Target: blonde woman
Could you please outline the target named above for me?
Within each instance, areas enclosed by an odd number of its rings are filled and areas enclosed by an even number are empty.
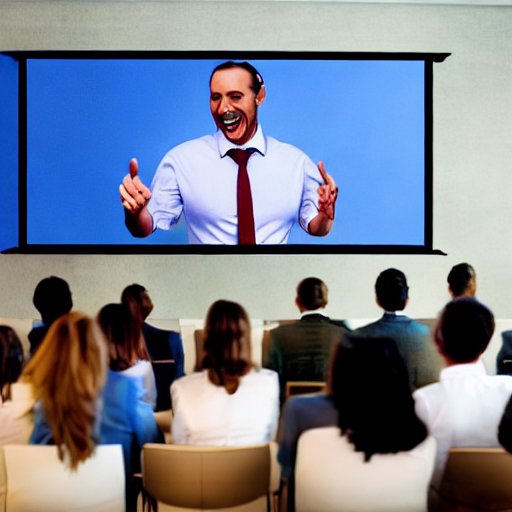
[[[72,469],[76,469],[80,463],[88,459],[93,452],[98,441],[99,397],[105,382],[107,367],[107,358],[105,342],[94,320],[81,312],[72,312],[62,316],[52,324],[40,347],[28,363],[23,373],[23,380],[31,384],[36,404],[34,410],[35,425],[30,440],[34,444],[56,444],[60,460],[66,460]]]

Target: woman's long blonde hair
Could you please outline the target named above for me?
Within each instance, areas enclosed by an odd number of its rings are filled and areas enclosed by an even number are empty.
[[[98,413],[98,398],[105,382],[107,366],[106,347],[105,341],[95,321],[83,313],[72,312],[62,316],[53,323],[39,348],[27,365],[23,373],[23,379],[32,385],[35,400],[40,401],[61,461],[67,454],[71,469],[76,469],[79,463],[85,461],[93,453],[97,440],[95,436],[95,426]]]

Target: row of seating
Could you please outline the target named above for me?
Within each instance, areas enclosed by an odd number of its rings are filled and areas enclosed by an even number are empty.
[[[276,461],[276,443],[255,446],[219,448],[154,444],[145,445],[142,452],[143,497],[140,501],[141,509],[163,512],[167,510],[226,510],[250,512],[279,512],[279,473]],[[94,455],[73,473],[59,460],[55,446],[7,445],[0,449],[0,512],[123,512],[125,508],[122,451],[119,445],[98,446]],[[343,487],[332,482],[350,483],[337,456],[338,433],[331,427],[307,431],[301,438],[296,469],[296,512],[327,512],[340,511],[375,512],[392,510],[396,512],[424,512],[426,505],[423,490],[408,488],[403,475],[397,475],[393,494],[367,489],[364,500],[354,509],[344,500]],[[440,493],[435,498],[436,512],[512,511],[512,455],[499,448],[451,449]]]

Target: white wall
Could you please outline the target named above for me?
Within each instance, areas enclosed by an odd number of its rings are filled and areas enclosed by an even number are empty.
[[[295,283],[303,277],[313,274],[325,280],[330,288],[330,313],[337,317],[371,317],[380,314],[373,300],[373,284],[377,273],[391,265],[406,272],[411,286],[409,315],[421,317],[435,316],[447,299],[445,276],[453,264],[467,260],[476,267],[479,278],[479,297],[493,309],[497,317],[512,317],[512,231],[508,226],[512,215],[512,7],[297,2],[263,2],[79,1],[0,1],[0,50],[56,49],[211,50],[217,49],[272,50],[451,52],[450,58],[434,67],[434,247],[444,250],[449,256],[387,255],[172,256],[0,255],[0,316],[36,316],[31,300],[34,286],[41,278],[51,274],[62,276],[72,285],[76,307],[93,314],[106,302],[118,300],[121,289],[132,281],[146,285],[155,303],[154,318],[203,317],[208,305],[220,296],[241,302],[255,318],[283,318],[297,315],[293,304]]]

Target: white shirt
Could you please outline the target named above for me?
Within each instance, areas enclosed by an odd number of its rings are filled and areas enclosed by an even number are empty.
[[[238,243],[237,198],[237,180],[238,166],[227,153],[229,149],[239,147],[229,142],[219,130],[215,135],[207,135],[181,144],[170,150],[163,158],[152,181],[152,196],[148,204],[148,212],[153,216],[153,227],[166,230],[176,223],[183,210],[186,220],[190,244],[229,244],[234,245]],[[283,244],[287,242],[293,224],[298,221],[306,232],[309,223],[317,214],[317,189],[323,182],[315,164],[298,148],[264,135],[259,126],[256,134],[243,148],[254,148],[258,150],[250,156],[247,166],[251,187],[257,244]]]
[[[27,444],[34,425],[32,410],[34,403],[32,392],[32,387],[26,383],[13,383],[11,386],[11,400],[2,402],[0,398],[0,445],[9,444]]]
[[[155,378],[151,363],[148,361],[142,360],[138,360],[134,365],[120,372],[124,375],[128,376],[137,382],[138,396],[140,400],[149,404],[152,408],[154,410],[156,406],[157,395]]]
[[[440,382],[417,389],[414,393],[417,414],[425,423],[437,442],[437,452],[435,469],[432,483],[436,488],[440,483],[450,448],[455,447],[491,447],[498,446],[497,429],[507,403],[512,393],[512,377],[503,375],[491,376],[486,374],[482,361],[450,366],[440,371]]]
[[[210,382],[207,370],[191,374],[174,381],[171,387],[171,393],[173,406],[172,435],[173,443],[210,446],[241,446],[268,442],[274,439],[277,429],[279,410],[279,386],[277,372],[265,369],[253,370],[241,378],[238,389],[231,395],[221,386],[217,386]]]

